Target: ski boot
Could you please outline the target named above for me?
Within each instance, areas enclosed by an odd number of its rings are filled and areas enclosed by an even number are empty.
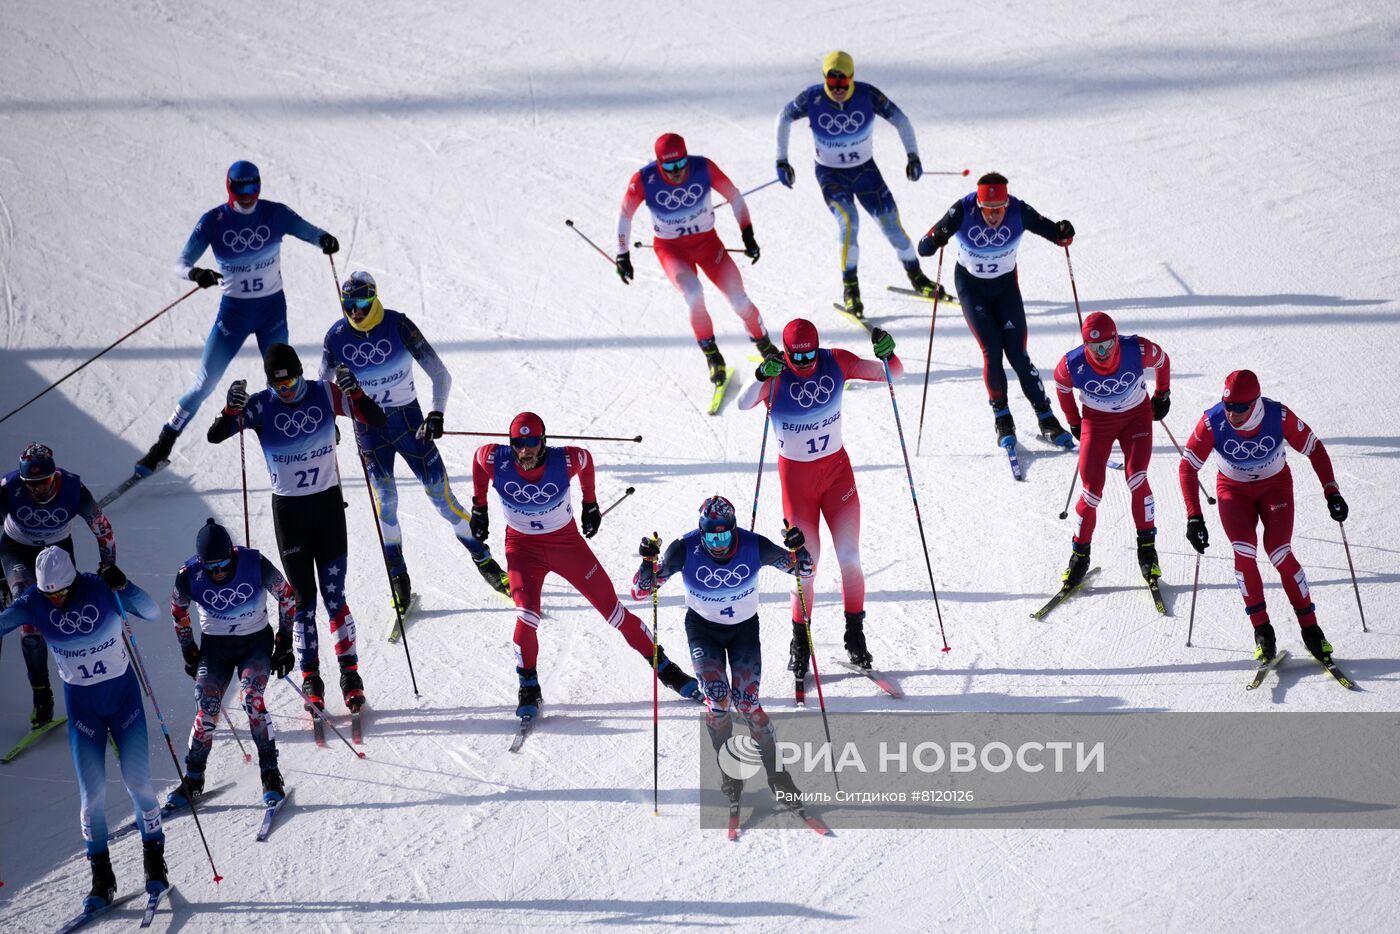
[[[942,286],[927,277],[920,268],[917,260],[912,260],[905,264],[905,269],[912,288],[927,298],[932,298],[936,297],[941,300],[947,300],[950,296]]]
[[[1053,444],[1066,450],[1072,450],[1074,446],[1073,436],[1062,425],[1047,404],[1044,408],[1036,410],[1040,433],[1045,439]]]
[[[709,368],[709,378],[712,384],[718,386],[724,383],[726,372],[726,363],[714,339],[699,342]]]
[[[164,855],[164,839],[163,834],[160,838],[143,840],[143,861],[146,880],[145,891],[151,895],[155,895],[170,887]]]
[[[1137,537],[1138,560],[1142,575],[1146,581],[1150,582],[1161,577],[1162,573],[1158,563],[1158,556],[1155,547],[1156,529],[1138,530]]]
[[[810,647],[808,639],[808,628],[805,623],[798,621],[793,621],[792,626],[793,632],[790,647],[790,658],[787,666],[789,671],[793,672],[795,678],[800,680],[806,677],[810,664]]]
[[[799,797],[800,793],[789,772],[784,771],[774,771],[769,774],[768,783],[777,803],[781,807],[791,808],[800,805]]]
[[[766,333],[761,337],[753,340],[757,352],[759,356],[765,358],[769,356],[778,355],[780,352],[770,339],[769,335]]]
[[[510,597],[510,584],[506,573],[488,552],[482,559],[473,559],[481,576],[494,591],[503,596]]]
[[[47,685],[33,687],[33,708],[31,714],[31,722],[32,728],[37,729],[48,723],[53,719],[54,707],[54,696],[51,686]]]
[[[994,426],[997,436],[997,444],[1008,450],[1014,450],[1016,443],[1016,437],[1014,420],[1007,407],[994,408]]]
[[[744,781],[730,776],[722,772],[721,777],[721,790],[728,802],[732,806],[737,806],[742,796]]]
[[[848,653],[851,664],[859,668],[867,670],[872,668],[873,659],[867,647],[863,627],[865,612],[861,611],[857,613],[845,612],[845,626],[844,645]]]
[[[703,703],[704,697],[699,688],[699,682],[694,676],[687,673],[661,653],[658,659],[659,666],[657,675],[660,682],[684,698]]]
[[[92,874],[92,883],[90,891],[84,900],[83,907],[84,912],[96,911],[109,906],[115,897],[116,887],[116,880],[111,864],[109,852],[104,850],[98,853],[88,855]]]
[[[358,712],[365,702],[363,683],[355,665],[342,665],[340,676],[340,686],[345,704],[352,713]]]
[[[845,311],[857,318],[863,319],[864,306],[861,298],[857,275],[854,271],[843,275],[843,303]]]
[[[191,772],[187,770],[179,785],[168,793],[164,808],[173,810],[187,807],[192,800],[196,801],[204,794],[205,782],[203,773]]]
[[[1072,553],[1067,567],[1062,576],[1063,585],[1069,588],[1077,587],[1083,580],[1089,570],[1090,562],[1090,544],[1072,543]]]
[[[1271,624],[1267,621],[1254,627],[1254,639],[1256,644],[1255,653],[1255,658],[1260,661],[1272,661],[1276,655],[1276,634]]]
[[[538,716],[540,707],[542,703],[542,696],[536,668],[516,668],[519,679],[518,704],[515,715],[520,718],[532,718]]]
[[[275,767],[261,769],[261,780],[263,792],[262,799],[265,806],[273,806],[285,798],[285,787],[279,768]]]
[[[168,460],[173,449],[174,444],[180,433],[167,425],[162,425],[158,439],[143,457],[139,459],[135,466],[135,472],[142,477],[148,476],[156,471],[162,462]]]
[[[412,596],[411,591],[411,583],[409,574],[405,571],[391,577],[391,590],[394,607],[398,614],[406,613],[409,608]]]
[[[1313,625],[1303,627],[1300,631],[1302,640],[1309,651],[1319,662],[1325,665],[1330,664],[1333,648],[1327,640],[1320,626],[1315,623]],[[1312,613],[1313,609],[1310,604],[1305,612]]]
[[[302,692],[305,696],[304,708],[309,712],[313,712],[313,706],[316,711],[324,711],[324,696],[325,690],[323,681],[317,672],[303,672],[303,681],[301,687]]]

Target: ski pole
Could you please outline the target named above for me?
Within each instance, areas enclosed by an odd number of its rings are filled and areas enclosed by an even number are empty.
[[[555,440],[602,441],[630,442],[638,443],[643,440],[641,435],[630,437],[580,435],[557,435],[550,432],[549,437]],[[503,437],[510,437],[508,432],[449,431],[443,431],[444,436]]]
[[[245,441],[243,430],[243,413],[240,409],[238,420],[241,476],[242,487],[243,513],[245,529],[245,547],[251,547],[250,540],[250,534],[247,475]]]
[[[638,240],[633,242],[633,247],[640,249],[655,249],[654,244]],[[741,254],[746,251],[742,248],[730,248],[726,247],[723,252]]]
[[[819,709],[821,714],[827,745],[834,752],[834,746],[831,736],[813,637],[811,622],[811,615],[807,607],[801,581],[801,572],[795,548],[790,550],[799,601],[807,636],[809,656],[819,700]],[[839,792],[839,777],[833,770],[833,779]],[[784,522],[785,537],[790,525],[786,516]]]
[[[186,299],[201,289],[196,286],[132,329],[26,401],[0,418],[1,424],[95,361]]]
[[[1077,460],[1072,474],[1071,483],[1067,495],[1065,506],[1059,514],[1058,518],[1062,520],[1067,518],[1077,481],[1079,477],[1079,469]]]
[[[1164,421],[1159,422],[1167,433],[1179,456],[1184,457],[1183,451],[1170,429]],[[1205,496],[1209,504],[1215,505],[1217,501],[1208,491],[1197,474],[1197,484],[1201,491]]]
[[[1366,623],[1357,581],[1346,535],[1344,522],[1339,524],[1339,527],[1346,555],[1358,606],[1358,610],[1360,614],[1363,632],[1369,632]]]
[[[333,255],[327,254],[333,277],[333,285],[335,290],[338,307],[340,302],[340,282]]]
[[[395,610],[397,631],[399,632],[405,652],[413,691],[416,697],[421,697],[416,684],[416,679],[403,620],[403,611],[397,600],[393,598],[393,577],[380,523],[377,499],[369,478],[366,452],[360,451],[360,459],[375,522],[374,523],[387,576],[389,580],[391,597]]]
[[[926,539],[905,440],[895,394],[888,358],[882,358],[887,383],[893,408],[899,440],[906,470],[906,476],[918,527],[931,590],[933,596],[940,633],[943,643],[942,651],[947,652],[952,649],[947,641],[939,602],[931,566]]]
[[[617,266],[616,260],[610,256],[590,238],[579,230],[571,219],[566,219],[565,224],[598,252],[610,265]]]
[[[598,514],[598,519],[602,518],[622,504],[622,501],[637,491],[637,487],[630,486],[618,497],[616,502]]]
[[[745,197],[758,191],[778,183],[781,179],[776,178],[740,193],[740,197]],[[715,210],[730,203],[727,199],[713,206]]]
[[[759,495],[766,459],[766,443],[771,415],[772,396],[777,392],[777,382],[781,377],[780,373],[774,380],[774,385],[765,399],[765,416],[756,481],[753,507],[751,515],[750,531],[754,530],[756,523],[756,516],[759,503]]]
[[[139,652],[134,634],[131,629],[120,594],[114,590],[113,594],[122,618],[123,641],[132,660],[142,689],[151,702],[177,773],[183,775],[184,771],[180,765],[167,724],[151,687],[142,658]],[[213,873],[213,881],[218,884],[223,878],[217,871],[208,842],[199,820],[193,797],[188,803]]]
[[[1199,574],[1201,562],[1201,554],[1199,551],[1196,558],[1194,575],[1188,624],[1188,633],[1185,646],[1189,647],[1192,645],[1191,640],[1194,624],[1194,617],[1199,579]]]
[[[291,679],[290,674],[282,676],[282,678],[302,699],[306,708],[310,711],[314,718],[329,726],[348,748],[360,759],[366,758],[366,752],[356,749],[344,735],[317,705],[311,703],[303,691]]]
[[[970,175],[970,169],[965,168],[960,171],[954,170],[924,170],[922,174],[925,175],[948,176],[958,176],[965,177]]]
[[[245,763],[251,763],[252,757],[244,745],[227,708],[221,702],[221,710],[225,716],[225,721],[233,735]]]
[[[659,816],[659,587],[657,578],[658,570],[658,558],[653,556],[650,560],[652,567],[652,593],[653,615],[652,638],[653,648],[653,816]],[[653,530],[653,539],[659,547],[659,534]]]
[[[1076,284],[1068,245],[1063,247],[1065,254],[1074,300],[1077,318],[1078,318],[1081,333],[1083,329],[1083,320],[1077,288]]]
[[[945,250],[941,247],[938,254],[933,301],[933,308],[930,326],[930,332],[926,362],[926,368],[920,412],[918,431],[916,439],[916,457],[921,451],[921,440],[931,369],[931,354],[934,337],[939,298],[941,291],[941,269]]]

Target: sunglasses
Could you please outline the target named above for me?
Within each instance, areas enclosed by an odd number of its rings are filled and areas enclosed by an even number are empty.
[[[727,549],[733,540],[733,531],[730,530],[715,532],[702,532],[702,540],[703,544],[707,549],[714,550]]]
[[[218,561],[212,561],[204,562],[203,566],[206,571],[220,571],[228,568],[232,560],[231,556]]]
[[[805,364],[814,362],[817,356],[817,350],[805,352],[790,352],[789,355],[791,361],[795,364]]]
[[[1225,402],[1223,404],[1226,411],[1235,414],[1242,414],[1246,413],[1251,409],[1254,400],[1239,403]]]
[[[661,167],[665,172],[674,174],[685,168],[688,162],[686,156],[676,160],[663,162],[661,163]]]
[[[834,90],[844,90],[850,87],[851,83],[851,78],[834,72],[826,74],[825,79],[826,86]]]
[[[260,192],[260,181],[245,181],[233,180],[230,184],[231,191],[236,196],[258,195]]]
[[[522,437],[518,438],[512,438],[510,442],[512,447],[518,449],[533,449],[538,447],[542,444],[542,439],[537,437]]]

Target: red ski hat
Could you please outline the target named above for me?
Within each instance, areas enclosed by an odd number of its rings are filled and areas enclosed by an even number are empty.
[[[688,158],[688,154],[685,141],[678,133],[666,133],[657,138],[654,148],[657,164],[678,161]]]
[[[1115,322],[1108,314],[1101,312],[1093,312],[1084,321],[1082,332],[1082,337],[1084,344],[1095,343],[1116,338],[1118,334]]]
[[[816,326],[807,319],[797,318],[789,322],[784,328],[783,337],[788,365],[795,370],[805,370],[815,365],[815,353],[819,348],[819,336]],[[794,359],[795,354],[811,354],[811,358],[800,361]]]
[[[537,414],[528,411],[519,413],[513,420],[510,427],[510,441],[540,439],[542,444],[545,435],[545,427],[542,420]]]
[[[1261,389],[1257,376],[1253,371],[1245,369],[1231,372],[1226,378],[1222,395],[1223,401],[1231,403],[1240,404],[1252,402],[1260,397]]]

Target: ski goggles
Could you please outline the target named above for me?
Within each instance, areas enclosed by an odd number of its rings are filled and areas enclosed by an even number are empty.
[[[669,174],[674,174],[684,169],[688,163],[688,157],[682,157],[676,160],[660,162],[661,169]]]
[[[342,307],[347,311],[355,310],[364,311],[369,311],[372,307],[375,298],[372,296],[367,298],[342,298]]]
[[[825,75],[825,81],[826,87],[832,90],[841,91],[849,89],[853,80],[849,77],[836,72],[832,72]]]
[[[788,356],[792,362],[797,365],[805,365],[813,363],[818,355],[816,350],[804,352],[789,352]]]
[[[44,592],[44,596],[49,599],[54,606],[61,606],[65,601],[68,594],[72,588],[71,585],[58,590],[48,592]]]
[[[299,375],[283,379],[271,380],[268,384],[274,391],[280,395],[289,395],[294,393],[297,389],[302,379],[303,378]]]
[[[1235,414],[1243,414],[1248,412],[1253,405],[1255,400],[1251,400],[1247,402],[1223,402],[1223,406],[1227,412]]]
[[[712,552],[725,551],[732,545],[734,534],[732,529],[718,532],[702,532],[701,536],[704,547]]]
[[[1101,341],[1088,343],[1086,346],[1091,353],[1098,359],[1105,359],[1110,356],[1117,343],[1117,338],[1115,337]]]
[[[230,565],[232,561],[232,556],[216,561],[207,561],[203,562],[203,567],[206,571],[213,572],[226,570]]]
[[[256,177],[249,179],[229,179],[229,190],[235,196],[256,196],[260,194],[260,178]]]
[[[513,449],[534,449],[539,447],[542,443],[543,439],[539,437],[519,437],[511,439],[510,443]]]

